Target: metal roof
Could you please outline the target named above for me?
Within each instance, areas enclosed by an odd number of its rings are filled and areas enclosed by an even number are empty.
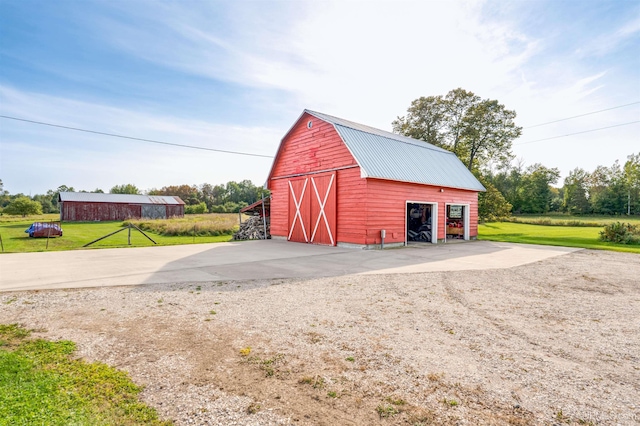
[[[179,197],[175,196],[136,195],[134,194],[119,194],[97,193],[73,192],[61,192],[59,195],[59,201],[103,203],[115,203],[138,204],[150,204],[173,205],[181,205],[185,204]]]
[[[332,124],[341,137],[360,167],[362,177],[375,178],[479,191],[486,191],[483,186],[458,158],[454,153],[425,142],[313,111],[303,111],[322,120]]]

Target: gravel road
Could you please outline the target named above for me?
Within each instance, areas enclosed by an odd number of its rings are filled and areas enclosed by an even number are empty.
[[[574,424],[635,425],[640,424],[640,255],[584,250],[519,267],[493,270],[380,275],[358,275],[306,280],[261,280],[206,283],[179,283],[128,287],[0,293],[0,321],[40,330],[36,335],[49,339],[69,339],[78,343],[78,357],[101,361],[129,372],[134,381],[145,386],[143,399],[178,425],[383,425]]]

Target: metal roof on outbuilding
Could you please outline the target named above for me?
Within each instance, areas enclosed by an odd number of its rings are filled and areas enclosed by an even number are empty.
[[[310,110],[304,110],[303,114],[307,113],[319,119],[332,124],[357,162],[361,169],[362,177],[383,179],[479,191],[485,191],[484,187],[464,165],[454,153],[426,142],[396,134]]]
[[[178,196],[163,196],[147,195],[125,194],[90,193],[81,192],[61,192],[59,195],[59,201],[100,203],[115,203],[138,204],[178,205],[183,205],[185,204]]]

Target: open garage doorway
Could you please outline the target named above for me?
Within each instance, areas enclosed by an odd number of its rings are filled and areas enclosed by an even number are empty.
[[[469,240],[469,212],[470,206],[467,204],[446,204],[446,212],[445,220],[446,218],[445,231],[447,240],[453,240],[457,239],[464,240]]]
[[[418,201],[407,201],[405,210],[406,214],[406,230],[405,245],[412,242],[433,243],[437,243],[437,216],[437,203]]]

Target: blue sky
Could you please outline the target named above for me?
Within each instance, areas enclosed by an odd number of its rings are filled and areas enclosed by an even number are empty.
[[[592,1],[276,1],[72,1],[0,0],[0,115],[175,143],[273,156],[281,139],[305,107],[390,131],[393,119],[404,114],[411,101],[419,96],[440,95],[460,86],[485,98],[496,99],[518,113],[517,123],[525,128],[513,151],[527,166],[536,162],[560,169],[564,177],[576,166],[591,170],[640,151],[640,123],[541,142],[527,142],[640,120],[640,103],[540,127],[529,126],[640,101],[640,0]],[[271,166],[271,159],[185,149],[71,131],[0,118],[0,178],[11,193],[37,194],[64,184],[88,191],[131,182],[143,190],[169,185],[213,183],[247,179],[262,185]]]

